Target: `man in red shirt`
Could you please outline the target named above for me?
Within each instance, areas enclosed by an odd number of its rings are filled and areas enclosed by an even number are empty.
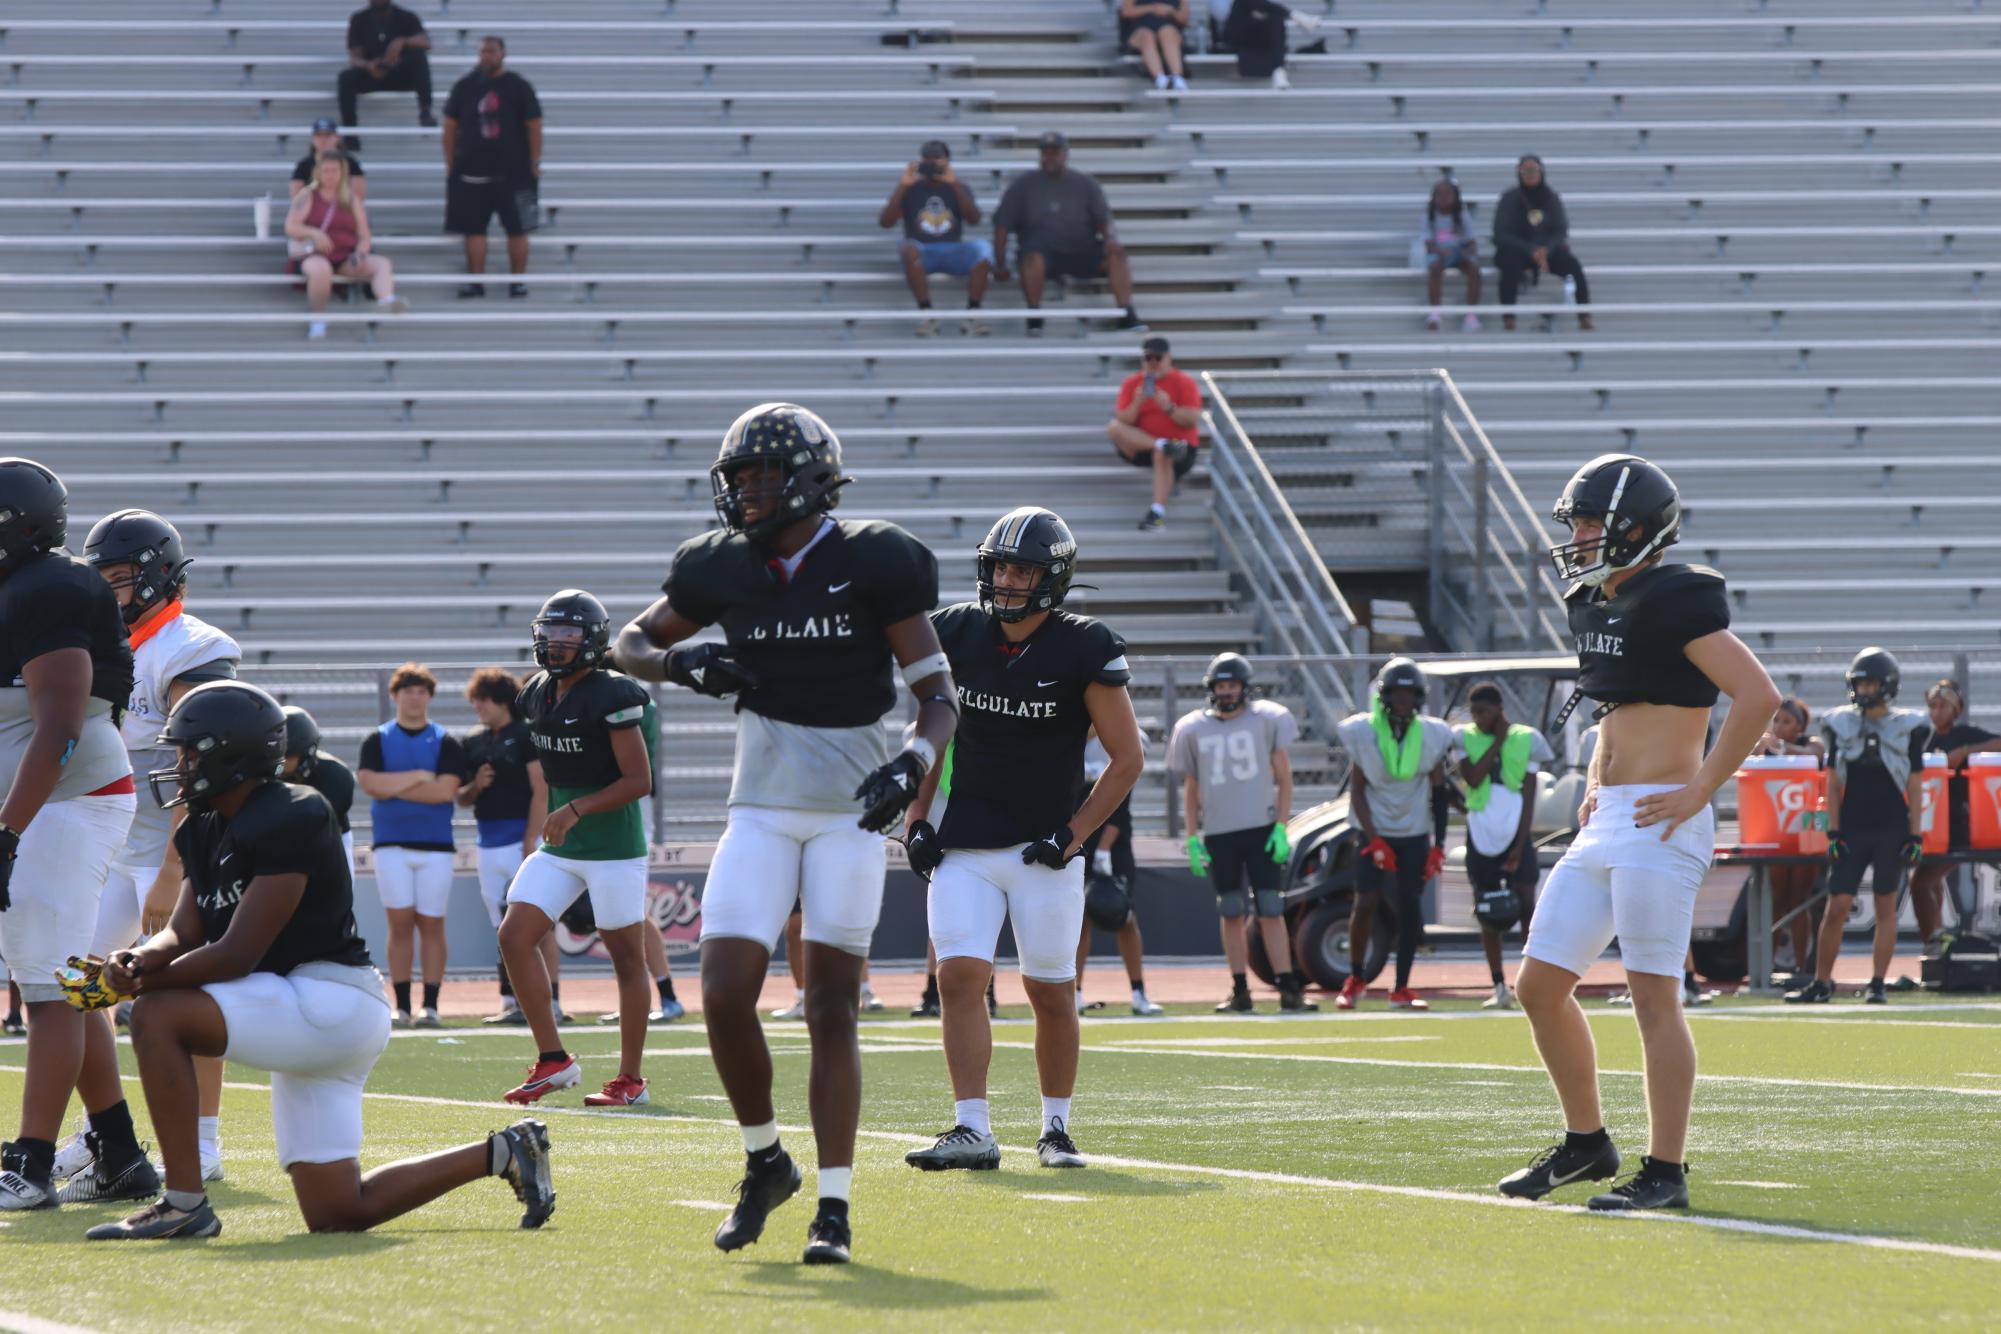
[[[1152,503],[1137,527],[1143,532],[1163,528],[1166,502],[1178,481],[1193,468],[1200,437],[1202,395],[1195,379],[1174,367],[1166,338],[1154,336],[1142,343],[1143,369],[1125,379],[1118,394],[1116,411],[1106,430],[1118,453],[1134,466],[1153,469]]]

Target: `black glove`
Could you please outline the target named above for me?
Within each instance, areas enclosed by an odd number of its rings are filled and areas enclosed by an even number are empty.
[[[724,698],[741,690],[755,689],[758,683],[754,675],[739,662],[730,657],[726,645],[712,642],[668,651],[666,658],[666,679],[711,697]]]
[[[893,827],[916,794],[925,773],[924,765],[915,754],[906,750],[872,773],[855,791],[854,797],[863,803],[863,812],[858,822],[860,828],[881,834]]]
[[[1067,861],[1066,853],[1073,840],[1073,833],[1067,825],[1047,836],[1026,845],[1020,854],[1024,865],[1041,865],[1051,869],[1061,870]]]
[[[1921,835],[1912,834],[1905,837],[1900,848],[1900,857],[1906,865],[1914,867],[1920,864],[1924,855]]]
[[[906,834],[905,843],[908,861],[911,868],[920,878],[928,883],[932,874],[942,862],[944,851],[938,844],[937,831],[929,820],[919,820],[912,824]]]
[[[1836,864],[1850,855],[1850,849],[1846,840],[1840,833],[1831,833],[1826,851],[1826,858],[1830,865]]]
[[[10,884],[13,868],[17,857],[20,840],[19,833],[0,826],[0,912],[6,912],[11,906]]]

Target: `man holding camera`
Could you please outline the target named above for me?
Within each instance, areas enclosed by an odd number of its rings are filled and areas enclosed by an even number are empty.
[[[969,188],[957,177],[951,163],[949,146],[933,139],[920,147],[920,159],[907,166],[880,213],[877,222],[884,230],[902,224],[904,233],[898,251],[908,284],[920,311],[932,310],[928,274],[940,273],[967,279],[967,314],[959,327],[962,335],[985,337],[992,329],[973,313],[980,308],[993,267],[993,249],[987,240],[966,235],[966,228],[979,224],[982,214]],[[914,330],[918,338],[930,338],[940,333],[939,321],[927,313]]]
[[[1174,367],[1167,338],[1153,335],[1142,343],[1143,369],[1127,377],[1120,387],[1114,416],[1107,426],[1108,436],[1121,457],[1134,466],[1152,470],[1152,504],[1137,526],[1141,532],[1163,528],[1167,501],[1182,477],[1193,468],[1201,435],[1202,394],[1194,378]]]

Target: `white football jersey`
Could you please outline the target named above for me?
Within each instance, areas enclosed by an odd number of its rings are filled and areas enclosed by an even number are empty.
[[[167,721],[170,683],[199,667],[227,662],[231,676],[242,650],[230,635],[185,612],[165,622],[134,649],[134,684],[122,726],[123,741],[132,755],[132,766],[139,791],[138,804],[125,847],[118,857],[119,862],[137,866],[158,866],[163,859],[171,822],[167,813],[153,801],[145,775],[149,770],[172,765],[172,752],[158,749],[156,742]]]

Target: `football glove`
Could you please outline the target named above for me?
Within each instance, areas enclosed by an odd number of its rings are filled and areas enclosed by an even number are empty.
[[[66,1002],[81,1013],[112,1007],[130,998],[114,992],[103,977],[104,960],[95,956],[69,956],[67,967],[56,970],[54,976]]]
[[[1292,850],[1288,830],[1284,821],[1275,822],[1265,844],[1265,848],[1275,863],[1282,866],[1290,861]]]
[[[1028,844],[1022,849],[1021,858],[1024,865],[1040,865],[1055,870],[1061,870],[1068,860],[1066,853],[1073,839],[1072,831],[1065,825],[1049,835]]]
[[[1091,864],[1092,874],[1099,876],[1110,876],[1114,874],[1111,852],[1107,849],[1099,849],[1092,854]]]
[[[1207,876],[1212,860],[1202,836],[1198,834],[1190,834],[1187,841],[1188,862],[1191,873],[1198,876]]]
[[[1360,855],[1370,860],[1379,871],[1395,871],[1397,867],[1397,860],[1394,850],[1381,836],[1375,836],[1364,844],[1360,850]]]
[[[872,833],[883,833],[894,826],[917,793],[925,772],[924,763],[913,753],[906,750],[873,772],[854,792],[854,798],[862,802],[864,810],[857,824]]]
[[[1846,839],[1838,833],[1830,833],[1826,854],[1827,861],[1831,865],[1838,863],[1849,855],[1850,850]]]
[[[667,679],[704,695],[716,698],[724,698],[743,690],[757,688],[757,679],[745,666],[730,656],[726,645],[710,642],[668,651],[666,661]]]
[[[919,820],[912,824],[907,832],[905,843],[909,865],[913,872],[928,883],[933,873],[942,862],[944,851],[938,844],[936,828],[927,820]]]
[[[6,912],[11,906],[11,877],[18,852],[20,835],[11,829],[0,827],[0,912]]]
[[[1920,864],[1924,855],[1921,836],[1913,834],[1904,839],[1900,848],[1900,856],[1905,865],[1914,867]]]
[[[1440,846],[1432,846],[1427,855],[1424,874],[1427,880],[1435,878],[1442,872],[1446,859],[1446,850]]]

